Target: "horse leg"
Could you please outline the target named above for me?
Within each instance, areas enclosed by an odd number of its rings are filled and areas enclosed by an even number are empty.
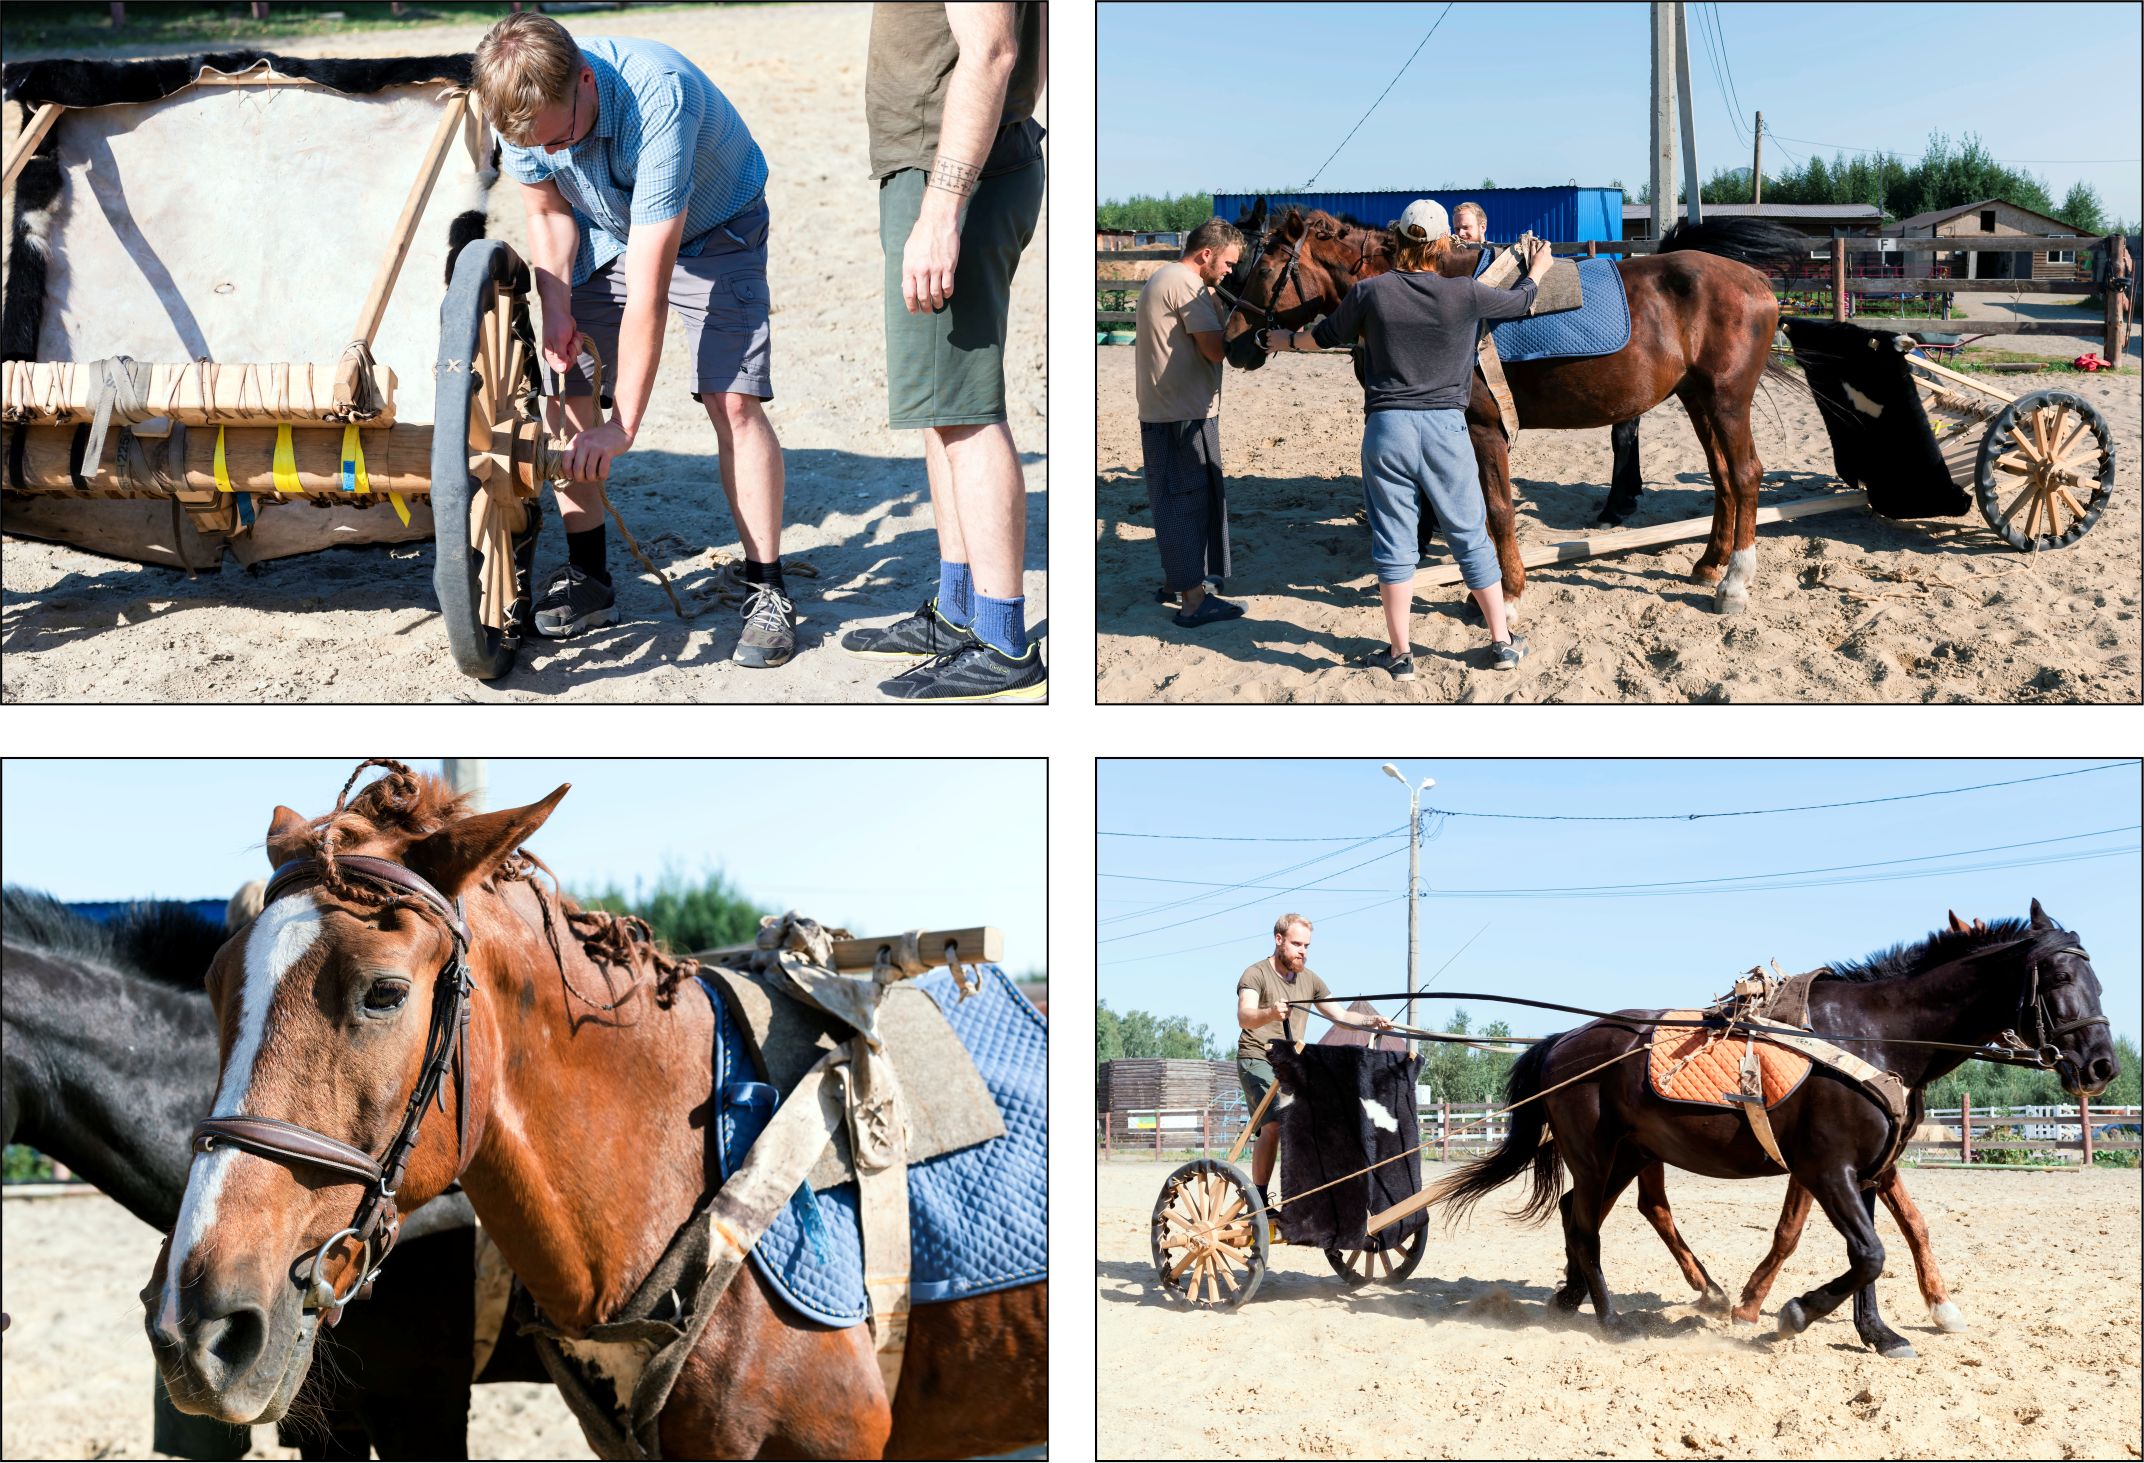
[[[1679,1234],[1671,1212],[1664,1185],[1664,1164],[1655,1160],[1642,1168],[1638,1175],[1638,1209],[1659,1235],[1690,1285],[1700,1293],[1699,1306],[1706,1313],[1719,1314],[1727,1309],[1727,1297]]]
[[[1754,584],[1756,557],[1754,542],[1759,490],[1763,469],[1755,447],[1749,419],[1750,402],[1747,395],[1728,397],[1715,392],[1711,399],[1716,412],[1710,434],[1724,462],[1713,464],[1716,493],[1724,494],[1734,513],[1733,548],[1726,575],[1720,583],[1716,606],[1722,614],[1742,613]]]
[[[1710,584],[1719,583],[1732,551],[1735,526],[1733,500],[1723,471],[1724,461],[1713,431],[1714,420],[1709,389],[1694,380],[1677,393],[1689,415],[1694,432],[1705,455],[1715,487],[1712,528],[1705,549],[1689,572],[1692,582]]]
[[[1864,1342],[1889,1359],[1908,1359],[1916,1355],[1909,1343],[1883,1322],[1873,1287],[1883,1270],[1884,1250],[1873,1223],[1874,1193],[1862,1193],[1851,1170],[1838,1169],[1802,1178],[1847,1243],[1849,1268],[1830,1282],[1789,1302],[1780,1312],[1779,1329],[1782,1335],[1796,1335],[1852,1297],[1857,1330]]]
[[[1642,486],[1642,471],[1639,455],[1639,418],[1613,424],[1611,431],[1613,462],[1611,490],[1597,521],[1602,526],[1619,526],[1636,509]]]
[[[1924,1218],[1908,1194],[1895,1167],[1876,1191],[1890,1211],[1905,1237],[1915,1264],[1922,1297],[1937,1328],[1948,1333],[1961,1333],[1967,1329],[1962,1315],[1949,1298],[1945,1284],[1937,1268]]]
[[[1746,1282],[1740,1301],[1731,1314],[1735,1322],[1754,1323],[1758,1318],[1762,1302],[1786,1260],[1796,1249],[1812,1204],[1812,1197],[1808,1189],[1790,1177],[1771,1247]]]
[[[1583,1277],[1603,1332],[1614,1338],[1626,1334],[1628,1328],[1615,1311],[1600,1264],[1600,1230],[1603,1219],[1624,1188],[1652,1158],[1628,1146],[1618,1148],[1606,1171],[1586,1172],[1566,1154],[1565,1160],[1573,1185],[1561,1202],[1567,1246],[1567,1278],[1572,1271]]]
[[[1508,614],[1514,612],[1525,587],[1525,575],[1515,534],[1515,510],[1508,461],[1508,446],[1495,417],[1492,403],[1490,417],[1481,420],[1471,406],[1467,414],[1467,424],[1475,455],[1485,505],[1488,529],[1496,546]],[[1486,388],[1477,384],[1477,394],[1486,398]]]

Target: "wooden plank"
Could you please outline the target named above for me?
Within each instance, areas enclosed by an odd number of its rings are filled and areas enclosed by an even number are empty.
[[[2007,403],[2017,399],[2015,395],[1985,383],[1980,380],[1929,360],[1908,355],[1905,361],[1909,367],[1930,376],[1966,387],[1979,394],[1993,397]]]
[[[1365,1225],[1365,1232],[1373,1235],[1390,1224],[1427,1208],[1432,1202],[1432,1191],[1425,1189],[1369,1216]]]
[[[6,159],[4,177],[0,179],[0,191],[12,186],[19,172],[53,126],[64,107],[57,103],[45,103],[39,107],[29,122],[20,132],[15,151]]]
[[[390,237],[390,248],[378,269],[351,338],[370,347],[414,236],[416,224],[433,190],[451,140],[464,121],[468,100],[467,92],[456,91],[443,110],[423,162]]]
[[[2049,279],[1977,280],[1909,276],[1896,278],[1874,277],[1852,277],[1847,282],[1848,288],[1857,292],[1881,294],[1917,293],[1982,294],[2089,294],[2092,288],[2089,281]]]
[[[1532,546],[1521,551],[1521,564],[1529,568],[1582,560],[1633,549],[1705,537],[1713,526],[1709,516]],[[1868,501],[1865,491],[1850,490],[1830,496],[1759,509],[1755,519],[1759,525],[1866,507]],[[1456,564],[1419,571],[1414,582],[1420,588],[1463,582],[1462,570]]]
[[[1096,310],[1096,318],[1098,322],[1114,324],[1136,324],[1137,316],[1136,311],[1110,311]]]
[[[1003,932],[995,927],[969,927],[960,929],[923,931],[917,941],[919,955],[933,968],[945,966],[945,944],[955,943],[962,963],[995,963],[1003,959]],[[867,971],[873,968],[879,949],[899,944],[901,934],[836,939],[832,944],[836,968],[845,971]],[[694,958],[712,962],[727,963],[750,957],[757,948],[752,945],[738,945],[694,953]]]

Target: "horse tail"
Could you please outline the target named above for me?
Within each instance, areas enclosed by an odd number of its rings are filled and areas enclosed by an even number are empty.
[[[1455,1225],[1488,1193],[1531,1171],[1528,1199],[1512,1216],[1523,1223],[1538,1224],[1556,1210],[1560,1195],[1557,1153],[1542,1103],[1528,1100],[1543,1091],[1549,1056],[1560,1035],[1539,1041],[1516,1061],[1507,1077],[1504,1095],[1507,1107],[1512,1107],[1510,1132],[1501,1146],[1489,1155],[1466,1165],[1433,1188],[1429,1206],[1447,1206],[1447,1225]]]
[[[1771,220],[1747,217],[1715,217],[1694,225],[1687,220],[1676,221],[1661,237],[1657,253],[1687,250],[1706,252],[1753,266],[1793,258],[1810,247],[1807,237]]]

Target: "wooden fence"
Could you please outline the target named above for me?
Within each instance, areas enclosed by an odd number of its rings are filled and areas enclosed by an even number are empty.
[[[2090,280],[1963,280],[1935,274],[1849,275],[1848,255],[1868,252],[1874,237],[1832,237],[1828,266],[1808,259],[1809,269],[1772,274],[1774,289],[1792,294],[1817,286],[1830,295],[1832,318],[1843,321],[1850,317],[1855,301],[1863,296],[1944,295],[1947,319],[1949,297],[1960,294],[2033,295],[2076,295],[2093,291]],[[2004,236],[1998,239],[1924,238],[1887,239],[1893,253],[1916,254],[1970,250],[1980,253],[2029,253],[2053,247],[2102,248],[2108,242],[2102,238]],[[1097,296],[1114,292],[1135,295],[1149,274],[1179,256],[1176,250],[1149,248],[1097,253]],[[2127,344],[2128,318],[2119,291],[2103,290],[2103,358],[2117,365]],[[1554,252],[1591,258],[1604,254],[1645,255],[1656,251],[1654,240],[1595,241],[1550,243]],[[2085,334],[2084,322],[2052,320],[1969,321],[1973,325],[1993,325],[1990,334]],[[1127,309],[1096,310],[1099,324],[1118,325],[1134,322],[1136,313]],[[1105,278],[1098,271],[1105,264],[1130,267],[1125,278]],[[1812,250],[1826,241],[1811,239]]]
[[[2144,1149],[2137,1130],[2144,1125],[2144,1110],[2134,1106],[2093,1108],[2087,1101],[2052,1115],[2011,1108],[1974,1109],[1968,1098],[1960,1109],[1927,1109],[1920,1128],[1906,1146],[1905,1158],[1934,1166],[1974,1165],[1974,1147],[2051,1154],[2066,1164],[2090,1169],[2094,1153]],[[1121,1157],[1153,1160],[1172,1154],[1226,1155],[1249,1115],[1240,1104],[1129,1110],[1097,1114],[1097,1155],[1105,1160]],[[1444,1163],[1478,1157],[1505,1141],[1510,1120],[1491,1106],[1441,1103],[1417,1109],[1424,1154]],[[2077,1137],[2026,1138],[2022,1129],[2047,1126],[2077,1129]]]

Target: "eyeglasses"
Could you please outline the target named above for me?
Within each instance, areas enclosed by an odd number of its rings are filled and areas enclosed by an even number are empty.
[[[576,82],[574,89],[572,110],[567,131],[564,136],[551,142],[538,145],[547,149],[570,145],[574,142],[574,135],[577,131],[577,113],[580,84]]]

